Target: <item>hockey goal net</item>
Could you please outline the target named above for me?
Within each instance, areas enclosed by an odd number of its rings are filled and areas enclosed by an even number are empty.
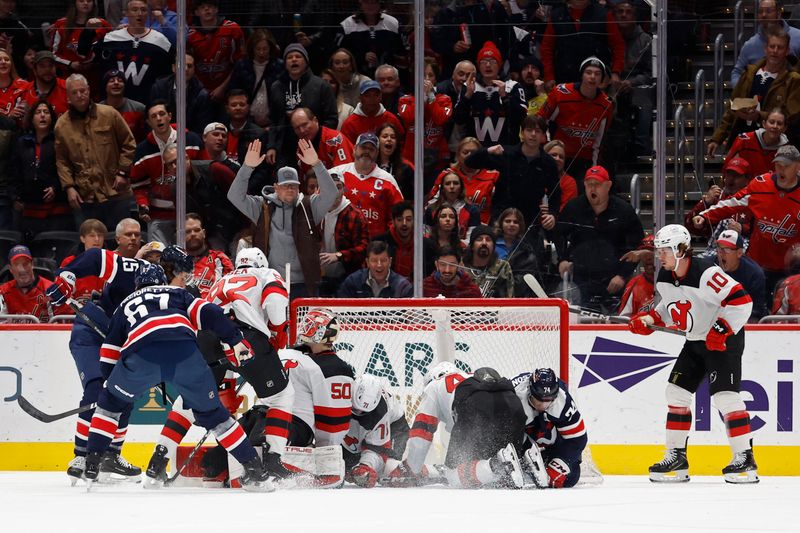
[[[568,382],[568,306],[560,299],[424,299],[297,299],[291,305],[291,338],[295,343],[297,327],[310,308],[325,307],[337,315],[340,330],[335,347],[340,357],[352,365],[357,373],[369,373],[384,378],[404,403],[409,423],[413,420],[422,390],[424,377],[432,367],[441,361],[452,361],[462,370],[469,372],[484,366],[490,366],[506,377],[511,378],[539,367],[552,367],[564,381]]]

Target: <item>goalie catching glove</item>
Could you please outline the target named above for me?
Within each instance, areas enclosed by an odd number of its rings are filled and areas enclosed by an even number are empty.
[[[650,311],[640,312],[633,315],[628,323],[630,331],[636,334],[643,335],[648,335],[652,334],[654,330],[648,327],[652,325],[661,326],[666,326],[660,315],[656,311],[652,310]]]
[[[726,320],[719,318],[712,326],[706,337],[706,348],[711,351],[726,351],[726,338],[734,334],[730,326]]]
[[[227,346],[224,350],[225,356],[233,367],[238,367],[244,364],[252,358],[252,348],[248,340],[242,339],[243,340],[231,348]]]
[[[76,278],[74,274],[70,272],[62,272],[45,291],[45,293],[51,301],[52,305],[57,306],[63,305],[65,303],[71,298],[74,293],[75,289]]]

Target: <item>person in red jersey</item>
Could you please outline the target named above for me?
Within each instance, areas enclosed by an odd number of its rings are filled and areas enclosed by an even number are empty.
[[[51,309],[44,291],[53,283],[33,272],[33,262],[30,250],[25,245],[16,245],[10,251],[8,256],[10,271],[14,279],[0,286],[0,314],[16,314],[33,315],[41,322],[48,322],[52,316],[60,314],[70,314],[69,308],[65,305]]]
[[[290,123],[298,139],[304,139],[309,141],[315,146],[320,160],[326,168],[330,169],[336,166],[352,162],[354,148],[352,142],[340,132],[326,126],[321,126],[315,114],[308,107],[301,107],[294,110],[290,115]],[[304,177],[311,168],[300,161],[299,174]]]
[[[108,231],[105,225],[100,221],[96,219],[87,219],[80,226],[79,231],[81,244],[75,254],[65,257],[60,266],[62,269],[67,267],[79,254],[86,250],[93,248],[104,248],[105,237]],[[101,295],[105,282],[98,276],[86,276],[76,280],[73,298],[82,304],[93,299]]]
[[[361,83],[360,92],[360,102],[352,113],[344,122],[341,129],[343,135],[353,142],[361,134],[367,132],[375,133],[381,124],[388,122],[396,126],[401,135],[405,135],[405,129],[395,114],[387,110],[381,102],[381,87],[378,82],[371,80]]]
[[[206,235],[200,215],[193,213],[186,214],[185,229],[186,251],[193,259],[195,264],[194,275],[201,297],[205,298],[215,282],[223,276],[233,270],[233,264],[228,256],[223,252],[211,249],[206,242]]]
[[[621,316],[629,316],[652,309],[654,305],[654,276],[655,272],[653,234],[643,238],[638,250],[629,252],[623,256],[623,260],[638,261],[642,264],[643,272],[631,278],[626,285],[622,296],[617,314]]]
[[[33,73],[35,79],[27,84],[21,95],[30,108],[40,99],[44,99],[48,101],[59,116],[67,111],[68,107],[66,80],[56,77],[56,57],[51,51],[38,51],[35,56]]]
[[[190,28],[187,38],[188,45],[194,51],[196,64],[196,76],[208,91],[212,99],[221,102],[224,98],[233,69],[233,65],[244,56],[245,50],[244,34],[241,28],[237,23],[219,16],[219,0],[200,0],[195,3],[194,10],[198,23]]]
[[[106,20],[98,17],[97,3],[93,0],[73,0],[67,9],[66,16],[57,20],[46,30],[52,44],[51,49],[55,56],[60,75],[64,77],[75,72],[81,73],[94,82],[99,81],[99,76],[93,68],[94,53],[93,48],[113,28]]]
[[[775,108],[769,112],[762,128],[749,132],[740,133],[733,142],[727,155],[726,161],[738,156],[748,162],[752,176],[760,175],[772,171],[773,167],[772,161],[779,147],[790,143],[785,133],[787,128],[787,113],[781,108]]]

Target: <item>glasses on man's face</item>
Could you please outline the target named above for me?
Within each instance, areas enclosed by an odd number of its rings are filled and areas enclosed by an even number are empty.
[[[494,63],[496,63],[496,60],[487,58],[488,59],[484,59],[480,60],[480,64],[484,65],[488,65]]]

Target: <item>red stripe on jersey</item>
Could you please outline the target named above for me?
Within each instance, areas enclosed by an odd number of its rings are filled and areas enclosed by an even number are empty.
[[[424,429],[411,429],[409,432],[409,438],[420,438],[427,441],[432,441],[433,435],[432,433]]]
[[[319,421],[315,421],[315,425],[317,429],[330,433],[337,433],[349,430],[349,423],[335,424],[335,425],[324,423]]]
[[[79,418],[76,427],[76,433],[83,437],[88,437],[89,429],[89,423]]]
[[[429,415],[423,413],[419,413],[415,416],[414,423],[415,424],[418,422],[425,424],[431,425],[435,427],[439,421],[437,417]]]
[[[266,301],[267,297],[272,294],[277,294],[284,297],[288,298],[288,294],[285,288],[276,284],[270,284],[265,287],[262,292],[261,305],[263,306]]]
[[[268,418],[273,418],[281,420],[287,422],[291,422],[292,418],[291,413],[278,409],[268,409],[266,416]]]
[[[315,415],[327,416],[332,417],[345,417],[349,418],[352,412],[351,407],[329,407],[314,405],[313,411]]]
[[[573,438],[581,435],[585,432],[585,428],[584,423],[582,418],[578,423],[568,427],[559,429],[559,433],[565,438]]]
[[[728,414],[724,417],[727,433],[729,437],[736,437],[748,434],[750,431],[750,419],[747,411],[737,411]]]
[[[117,270],[117,261],[116,263],[117,254],[109,250],[104,250],[101,256],[101,262],[100,273],[98,277],[107,282],[111,282],[115,277]]]
[[[155,330],[167,328],[182,327],[190,328],[194,333],[195,329],[190,321],[183,315],[173,314],[147,320],[129,333],[128,339],[122,348],[124,349],[131,345],[141,338]]]
[[[201,329],[200,318],[200,314],[202,307],[206,305],[207,302],[198,298],[193,301],[190,305],[188,311],[189,318],[193,326],[197,329]]]
[[[100,349],[99,353],[100,359],[111,363],[115,363],[120,357],[120,348],[112,345],[103,344]]]
[[[185,417],[179,413],[175,411],[171,411],[168,415],[168,420],[177,424],[186,430],[190,429],[192,422]]]

